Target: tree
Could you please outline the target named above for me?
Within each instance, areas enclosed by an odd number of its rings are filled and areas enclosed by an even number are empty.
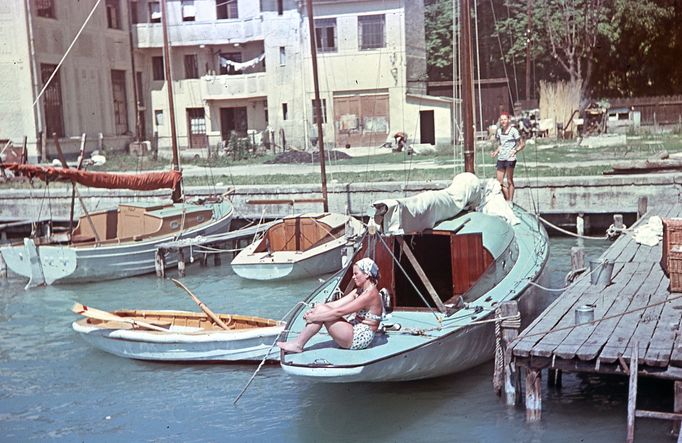
[[[452,80],[452,54],[453,30],[452,3],[450,0],[425,0],[425,28],[427,59],[427,67],[429,80]]]
[[[618,57],[619,45],[630,37],[622,33],[628,26],[650,31],[655,28],[660,21],[671,14],[671,8],[658,5],[650,0],[547,0],[534,2],[529,10],[529,0],[508,0],[509,18],[498,22],[497,33],[512,36],[512,43],[505,55],[507,60],[527,56],[527,44],[531,46],[528,55],[547,67],[553,65],[556,73],[573,82],[582,81],[581,95],[585,97],[591,88],[593,75],[598,53]],[[529,22],[537,25],[529,29]]]

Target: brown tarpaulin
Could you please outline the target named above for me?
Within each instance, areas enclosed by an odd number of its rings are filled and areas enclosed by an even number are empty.
[[[182,178],[182,173],[178,171],[156,172],[133,174],[125,174],[102,172],[90,172],[82,170],[57,168],[26,164],[7,163],[2,166],[18,175],[30,178],[38,178],[45,181],[70,180],[89,187],[114,189],[151,190],[166,188],[174,189],[177,184]]]

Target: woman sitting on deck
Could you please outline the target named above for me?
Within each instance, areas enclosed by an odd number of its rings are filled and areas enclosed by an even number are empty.
[[[337,300],[319,305],[306,312],[303,317],[307,323],[300,335],[294,341],[278,342],[277,345],[286,352],[295,353],[302,352],[305,345],[324,325],[335,342],[342,348],[356,350],[367,348],[373,339],[382,317],[383,306],[380,294],[376,287],[379,276],[379,270],[375,262],[369,258],[363,258],[355,263],[353,267],[353,278],[356,288],[346,295]],[[343,317],[354,312],[356,317],[349,321]]]

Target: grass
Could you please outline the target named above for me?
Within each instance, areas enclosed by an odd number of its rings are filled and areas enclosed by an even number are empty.
[[[519,155],[517,177],[546,177],[600,175],[618,161],[658,157],[663,150],[670,154],[682,153],[682,134],[674,134],[628,136],[626,145],[589,148],[572,141],[538,139],[536,143],[529,143]],[[453,154],[449,147],[439,146],[432,154],[408,156],[405,152],[388,152],[384,154],[329,161],[328,166],[328,183],[395,182],[446,180],[451,179],[455,170],[462,171],[461,160],[453,167]],[[186,186],[201,185],[214,185],[220,182],[227,185],[241,185],[316,184],[320,182],[320,174],[300,174],[280,173],[256,175],[222,175],[214,171],[208,171],[209,177],[185,177],[184,182]],[[136,171],[169,169],[170,162],[165,159],[154,160],[150,157],[131,156],[123,153],[107,153],[107,164],[99,167],[89,167],[93,171]],[[251,165],[260,165],[276,156],[272,154],[233,162],[230,157],[184,161],[184,165],[193,165],[211,168]],[[488,154],[493,148],[490,142],[479,142],[476,147],[475,162],[478,176],[492,176],[494,161]],[[36,180],[33,184],[17,182],[0,184],[0,188],[43,188],[44,184]],[[345,166],[359,166],[355,172],[332,172],[332,167]],[[394,164],[393,169],[377,173],[373,171],[372,165]],[[428,163],[440,168],[414,168],[419,163]],[[295,169],[297,165],[293,164],[286,169]],[[65,182],[52,184],[66,186]]]

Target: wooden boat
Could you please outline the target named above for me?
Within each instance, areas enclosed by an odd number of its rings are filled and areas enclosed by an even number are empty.
[[[393,225],[390,231],[367,236],[353,262],[365,256],[373,258],[379,266],[381,275],[378,286],[388,290],[392,312],[384,317],[383,332],[377,334],[372,345],[363,350],[346,350],[338,347],[327,334],[317,334],[307,345],[303,353],[281,355],[281,364],[286,373],[323,382],[373,382],[413,380],[440,376],[465,370],[492,358],[494,347],[494,311],[501,302],[517,300],[525,323],[537,316],[543,307],[536,299],[539,289],[531,284],[540,278],[548,256],[548,240],[544,228],[535,217],[516,206],[512,224],[499,215],[466,210],[453,217],[437,220],[431,228],[412,231]],[[305,301],[309,304],[325,302],[337,289],[347,293],[351,284],[352,269],[350,265],[325,283]],[[298,333],[306,324],[301,315],[309,309],[304,305],[292,315],[290,334]],[[394,222],[383,220],[383,228],[389,227]]]
[[[233,214],[232,204],[227,200],[218,199],[200,204],[161,202],[142,202],[121,204],[118,208],[83,215],[72,233],[62,238],[40,239],[26,238],[23,243],[0,247],[0,252],[10,270],[29,279],[28,287],[43,284],[108,280],[154,272],[157,245],[171,240],[222,233],[229,230]],[[177,257],[169,256],[165,265],[172,266],[177,265]]]
[[[231,265],[236,274],[243,278],[257,280],[292,279],[317,276],[338,271],[342,266],[342,261],[347,248],[352,248],[351,256],[365,231],[364,225],[353,217],[335,213],[317,213],[287,217],[274,224],[258,239],[241,251],[232,261]]]
[[[84,318],[73,322],[72,326],[88,343],[101,350],[118,356],[140,360],[163,361],[204,362],[217,361],[261,361],[272,348],[273,343],[284,328],[284,322],[259,317],[231,314],[217,314],[229,329],[225,330],[216,325],[206,314],[181,311],[119,310],[107,314],[113,315],[112,319]],[[279,356],[277,351],[268,355],[267,360],[277,360]]]
[[[540,288],[532,284],[540,279],[548,257],[549,245],[546,231],[537,218],[517,206],[511,208],[504,199],[497,180],[479,180],[474,174],[473,110],[469,4],[466,0],[460,5],[462,36],[462,88],[465,172],[456,176],[451,186],[444,190],[427,192],[409,198],[374,202],[375,211],[360,249],[339,273],[325,282],[292,314],[287,335],[300,333],[306,323],[303,317],[310,305],[325,302],[350,291],[352,283],[352,263],[363,257],[371,257],[377,264],[381,273],[377,286],[388,295],[388,308],[379,331],[370,346],[362,350],[342,350],[326,333],[313,336],[301,353],[281,354],[281,367],[291,375],[322,382],[384,382],[414,380],[447,375],[471,368],[492,358],[495,345],[494,334],[495,309],[503,302],[517,301],[522,320],[527,323],[541,312]],[[312,17],[311,2],[307,4]]]

